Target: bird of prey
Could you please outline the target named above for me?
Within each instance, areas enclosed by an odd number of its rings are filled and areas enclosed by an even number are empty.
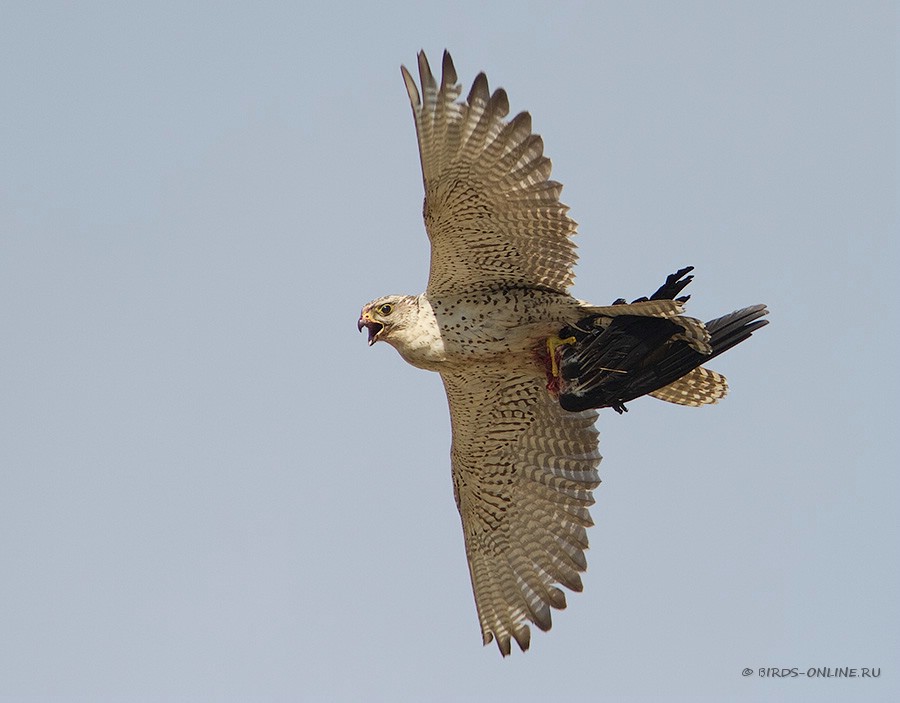
[[[683,314],[689,267],[671,275],[655,294],[627,304],[622,298],[607,306],[593,306],[569,295],[576,255],[572,238],[577,226],[559,199],[562,185],[549,179],[551,165],[525,111],[508,120],[509,103],[503,88],[490,92],[485,74],[478,75],[464,101],[451,57],[445,50],[438,84],[423,51],[418,54],[419,85],[404,66],[401,70],[414,115],[424,182],[424,220],[432,252],[427,290],[419,295],[388,295],[363,306],[357,327],[367,329],[369,345],[385,340],[411,365],[440,373],[450,406],[452,480],[484,645],[494,640],[505,657],[514,639],[524,652],[530,645],[530,622],[542,630],[551,628],[551,609],[565,609],[567,599],[559,586],[581,592],[593,489],[599,486],[597,436],[594,424],[601,406],[624,411],[624,403],[645,394],[676,404],[697,406],[718,401],[727,390],[725,378],[700,364],[749,337],[764,322],[765,306],[751,306],[705,324]]]

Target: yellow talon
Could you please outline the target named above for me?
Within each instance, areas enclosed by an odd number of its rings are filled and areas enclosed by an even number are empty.
[[[571,336],[563,339],[557,336],[547,337],[547,346],[551,363],[551,373],[554,378],[559,377],[559,370],[556,355],[556,350],[561,346],[569,344],[573,344],[577,341],[575,337]]]

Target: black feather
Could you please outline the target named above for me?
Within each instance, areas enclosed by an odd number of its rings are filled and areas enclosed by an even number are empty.
[[[706,323],[710,338],[711,354],[700,353],[686,342],[675,338],[684,328],[669,319],[643,316],[624,315],[613,317],[592,315],[560,330],[560,338],[574,337],[576,343],[560,347],[559,401],[564,410],[577,411],[593,408],[612,407],[620,413],[626,410],[624,403],[657,390],[677,380],[697,367],[750,337],[754,331],[768,323],[761,318],[768,312],[763,304],[739,310]],[[667,277],[666,281],[649,299],[653,300],[666,299],[686,300],[687,296],[675,298],[693,279],[688,274],[693,267],[687,267]]]

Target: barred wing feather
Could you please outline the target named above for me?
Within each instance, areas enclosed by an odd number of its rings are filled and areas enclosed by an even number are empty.
[[[509,655],[511,638],[525,651],[530,641],[529,622],[544,630],[551,628],[551,608],[565,608],[565,596],[557,584],[579,592],[582,588],[580,573],[586,569],[584,550],[589,546],[585,528],[593,524],[587,508],[593,503],[592,490],[599,485],[596,412],[565,413],[546,391],[544,379],[535,374],[483,367],[464,373],[442,373],[450,408],[452,431],[452,469],[455,497],[461,518],[471,578],[484,644],[495,638],[502,654]]]
[[[415,118],[425,190],[424,218],[431,245],[431,263],[427,293],[433,295],[500,287],[535,287],[565,292],[574,281],[572,267],[577,257],[571,237],[577,227],[559,198],[563,186],[549,179],[552,164],[543,154],[543,141],[531,131],[531,116],[525,111],[506,122],[509,106],[506,91],[499,89],[491,93],[484,73],[478,75],[464,103],[457,100],[462,92],[450,54],[444,53],[440,85],[436,82],[424,53],[418,55],[421,91],[407,68],[401,67]]]

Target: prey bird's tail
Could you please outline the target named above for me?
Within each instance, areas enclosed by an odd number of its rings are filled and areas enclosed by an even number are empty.
[[[684,405],[697,406],[715,402],[727,393],[726,377],[700,366],[750,337],[754,331],[768,323],[763,318],[768,312],[764,305],[754,305],[704,323],[708,336],[708,351],[685,337],[685,328],[676,317],[663,318],[623,314],[611,317],[592,314],[560,331],[560,338],[574,338],[574,343],[559,347],[559,401],[564,410],[575,411],[593,408],[611,407],[621,413],[626,410],[624,403],[647,394],[665,401]],[[649,300],[674,299],[684,302],[688,296],[675,298],[691,280],[690,267],[669,276],[664,284]],[[615,305],[626,302],[620,298]]]

